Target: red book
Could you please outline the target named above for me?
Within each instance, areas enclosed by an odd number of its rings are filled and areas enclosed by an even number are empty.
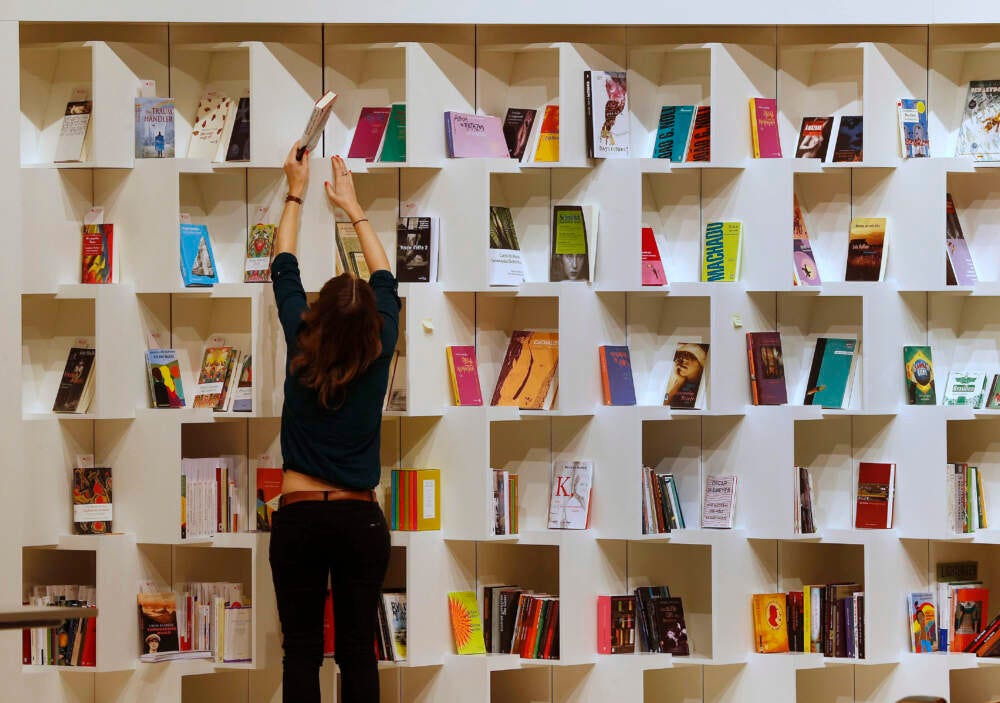
[[[323,653],[324,657],[332,657],[335,652],[334,627],[333,610],[332,591],[328,589],[325,601],[324,610],[323,633]]]
[[[31,665],[31,640],[30,629],[26,628],[22,630],[22,664],[27,665]]]
[[[856,507],[855,528],[870,528],[887,529],[892,527],[895,472],[895,463],[860,462],[858,470],[858,485],[856,499]]]
[[[662,286],[667,284],[667,280],[652,227],[643,227],[641,231],[642,235],[642,286]]]
[[[530,603],[527,613],[525,634],[522,639],[519,652],[521,657],[526,658],[532,658],[533,654],[532,649],[536,638],[542,601],[541,598],[533,598]]]
[[[787,398],[780,336],[778,332],[747,332],[746,337],[752,399],[754,405],[782,405],[787,403]]]
[[[710,162],[710,145],[711,119],[710,106],[699,106],[697,108],[692,129],[691,139],[685,161],[690,162]]]
[[[348,154],[348,158],[363,158],[370,163],[375,159],[382,141],[391,110],[389,107],[363,107],[361,111]]]
[[[84,628],[82,652],[80,658],[80,666],[88,666],[92,667],[96,666],[96,619],[86,619]]]
[[[549,659],[554,658],[554,652],[557,651],[558,637],[558,629],[559,601],[557,597],[551,604],[550,618],[547,627],[546,638],[544,646],[541,654],[541,658]]]
[[[258,531],[270,531],[273,512],[277,510],[282,488],[283,472],[282,468],[257,467],[256,472],[256,523]]]
[[[113,279],[113,223],[94,225],[84,225],[82,233],[81,260],[81,283],[88,284],[98,284],[111,283]]]
[[[977,636],[989,622],[987,619],[989,615],[988,604],[989,591],[985,588],[977,587],[957,588],[954,593],[952,632],[950,634],[954,643],[954,651],[962,652],[975,640]]]
[[[409,498],[410,502],[409,517],[409,530],[417,530],[417,523],[418,507],[417,503],[418,485],[418,473],[415,469],[408,473],[409,479]]]

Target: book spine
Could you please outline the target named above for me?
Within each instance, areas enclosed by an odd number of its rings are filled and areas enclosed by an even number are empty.
[[[588,70],[584,72],[584,93],[586,124],[586,133],[587,155],[590,158],[594,158],[594,124],[592,86],[592,78],[591,71]]]
[[[608,375],[607,360],[606,356],[607,352],[605,346],[599,346],[599,357],[604,403],[606,405],[612,405],[610,384],[610,380]]]
[[[755,106],[755,98],[750,98],[749,103],[750,121],[752,142],[753,154],[754,159],[760,158],[760,152],[757,117]]]
[[[446,350],[446,354],[448,365],[449,375],[453,397],[453,401],[456,406],[462,406],[461,396],[459,390],[459,389],[452,348],[448,347]]]
[[[446,139],[447,155],[450,159],[454,157],[454,143],[453,128],[451,116],[452,113],[446,111],[444,115]]]

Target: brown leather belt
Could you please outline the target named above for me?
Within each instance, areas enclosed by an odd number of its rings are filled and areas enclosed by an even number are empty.
[[[324,502],[342,500],[354,500],[370,502],[375,502],[375,495],[373,490],[356,490],[337,488],[323,491],[296,491],[281,495],[279,503],[279,508],[298,502],[311,501]]]

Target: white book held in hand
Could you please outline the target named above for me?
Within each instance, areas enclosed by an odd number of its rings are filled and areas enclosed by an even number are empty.
[[[333,91],[329,91],[317,100],[299,142],[299,147],[295,156],[299,161],[306,151],[312,152],[315,148],[324,129],[337,96]]]

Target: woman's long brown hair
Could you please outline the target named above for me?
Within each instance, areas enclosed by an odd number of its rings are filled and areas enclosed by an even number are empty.
[[[366,371],[381,353],[381,339],[382,319],[378,312],[374,292],[366,282],[345,273],[331,279],[323,286],[318,298],[303,316],[303,326],[298,338],[298,351],[290,365],[291,371],[297,374],[299,382],[317,392],[321,404],[328,408],[339,407],[343,402],[347,385]]]

